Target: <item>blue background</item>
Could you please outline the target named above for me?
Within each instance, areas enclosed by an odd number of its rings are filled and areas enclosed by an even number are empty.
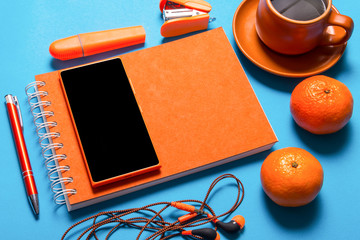
[[[289,109],[289,102],[292,90],[303,79],[292,79],[273,75],[262,70],[250,62],[239,50],[235,42],[232,31],[232,20],[236,9],[241,1],[230,0],[226,1],[212,0],[207,1],[214,7],[209,15],[218,19],[210,24],[210,28],[223,27],[248,77],[279,140],[271,150],[219,167],[186,177],[89,207],[68,213],[65,206],[58,207],[54,204],[40,148],[24,90],[25,86],[34,80],[34,75],[103,59],[127,52],[159,45],[174,39],[164,39],[160,34],[160,28],[163,22],[157,1],[137,0],[130,1],[116,0],[62,0],[52,1],[39,0],[35,1],[0,1],[0,18],[1,29],[0,40],[0,97],[10,93],[18,96],[21,103],[25,127],[25,137],[39,193],[40,207],[40,216],[35,218],[29,206],[21,176],[16,152],[5,106],[0,107],[0,175],[2,179],[0,183],[0,226],[2,239],[59,239],[68,227],[81,219],[105,210],[115,210],[142,206],[159,201],[168,201],[184,199],[203,199],[209,185],[218,175],[225,173],[232,173],[242,180],[246,191],[244,202],[233,215],[240,214],[246,218],[246,228],[240,235],[231,235],[220,231],[221,239],[359,239],[360,187],[359,149],[360,145],[359,135],[360,55],[360,36],[356,25],[359,21],[360,6],[356,0],[332,1],[340,13],[353,17],[355,29],[342,58],[337,64],[323,74],[338,79],[348,86],[354,97],[354,112],[349,124],[343,129],[335,134],[320,136],[311,134],[299,128],[292,119]],[[262,162],[271,151],[290,146],[304,148],[313,154],[322,164],[325,176],[323,188],[317,198],[309,205],[298,208],[284,208],[276,205],[266,197],[261,187],[259,173]],[[55,40],[81,33],[125,27],[143,25],[147,34],[146,44],[84,58],[64,62],[51,58],[48,49],[50,44]],[[226,185],[211,198],[209,203],[218,214],[226,211],[232,206],[235,193],[233,188]],[[139,231],[135,229],[121,230],[121,239],[134,239]],[[172,214],[183,214],[173,210]]]

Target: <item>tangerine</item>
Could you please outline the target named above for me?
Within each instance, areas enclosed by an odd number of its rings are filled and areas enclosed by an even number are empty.
[[[315,134],[326,134],[333,133],[343,128],[351,118],[353,110],[353,98],[351,93],[345,84],[335,79],[322,75],[317,75],[308,78],[299,83],[292,92],[290,102],[290,110],[294,120],[299,126],[308,131]]]
[[[310,153],[304,149],[293,147],[282,148],[269,154],[267,158],[263,162],[260,173],[261,183],[264,191],[268,197],[278,205],[288,207],[296,207],[305,205],[314,200],[322,188],[324,175],[323,173],[323,169],[319,161]]]

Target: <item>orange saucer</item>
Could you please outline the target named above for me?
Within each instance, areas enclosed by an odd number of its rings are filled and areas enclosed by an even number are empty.
[[[290,56],[277,53],[273,51],[263,44],[257,35],[255,27],[255,17],[258,4],[258,0],[243,0],[236,11],[233,20],[233,32],[237,45],[245,56],[257,66],[267,71],[277,75],[288,77],[306,77],[320,73],[332,67],[342,56],[346,47],[346,43],[338,46],[318,47],[310,52],[300,55],[294,56]],[[342,31],[337,27],[329,27],[327,31]],[[338,12],[338,10],[333,6],[333,11]]]

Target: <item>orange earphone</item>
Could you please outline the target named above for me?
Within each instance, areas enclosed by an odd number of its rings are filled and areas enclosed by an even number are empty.
[[[222,222],[217,219],[214,220],[215,225],[219,227],[229,233],[232,233],[237,232],[243,229],[245,225],[245,219],[244,217],[240,215],[235,215],[230,222],[226,223]]]
[[[137,238],[138,240],[145,230],[153,233],[146,239],[150,240],[161,239],[168,239],[172,237],[181,235],[186,236],[192,236],[198,239],[211,240],[220,240],[220,236],[217,230],[219,228],[227,232],[231,233],[239,231],[244,228],[245,220],[243,216],[238,215],[233,217],[229,223],[224,223],[218,219],[232,213],[239,207],[243,200],[244,196],[244,187],[240,180],[231,174],[223,174],[214,180],[210,186],[203,201],[195,200],[185,200],[169,202],[159,202],[150,204],[142,207],[111,211],[101,212],[76,223],[69,228],[63,235],[61,239],[64,240],[69,232],[75,227],[88,221],[91,221],[91,226],[81,233],[78,239],[95,237],[98,240],[97,234],[104,231],[98,231],[101,227],[107,228],[111,224],[116,224],[110,231],[108,235],[111,234],[125,225],[130,227],[134,227],[141,230]],[[236,201],[232,207],[226,212],[216,216],[214,211],[206,202],[212,190],[219,181],[229,178],[235,180],[238,188]],[[170,207],[185,211],[189,213],[180,217],[174,222],[165,221],[164,212]],[[189,228],[196,227],[212,222],[215,226],[214,228],[203,228],[188,230]],[[161,205],[166,205],[158,211],[152,208]],[[187,203],[200,204],[199,208]],[[137,214],[137,216],[124,218],[133,214]],[[145,214],[139,218],[138,214]],[[151,217],[148,215],[154,215]]]
[[[178,221],[183,222],[189,221],[197,216],[202,214],[206,214],[209,219],[213,219],[212,222],[218,227],[229,233],[234,233],[239,231],[243,229],[245,225],[245,219],[243,216],[239,215],[234,216],[230,222],[225,223],[216,218],[210,214],[200,209],[196,209],[194,206],[190,205],[180,202],[171,202],[171,206],[181,210],[187,211],[190,213],[178,218]],[[183,231],[181,235],[191,235],[200,236],[207,240],[219,240],[220,238],[219,234],[214,229],[208,228],[204,228],[202,229],[198,229],[190,231]]]

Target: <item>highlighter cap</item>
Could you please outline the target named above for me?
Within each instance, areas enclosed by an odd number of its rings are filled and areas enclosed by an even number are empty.
[[[50,46],[49,51],[51,55],[55,58],[62,60],[67,60],[87,56],[117,49],[139,44],[144,43],[146,35],[143,26],[135,26],[133,27],[129,27],[95,32],[87,33],[80,34],[66,38],[57,40],[53,42]]]
[[[76,58],[83,57],[84,55],[78,35],[54,41],[50,46],[49,51],[52,56],[57,59],[64,60],[66,60]]]

